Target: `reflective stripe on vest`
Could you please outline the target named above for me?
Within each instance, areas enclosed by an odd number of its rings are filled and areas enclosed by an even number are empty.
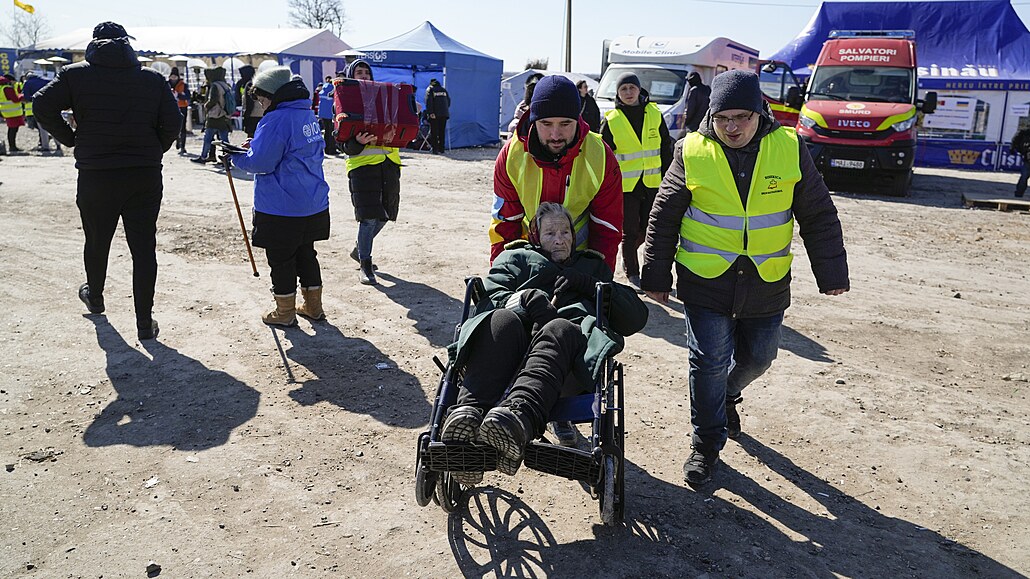
[[[12,85],[4,85],[0,87],[0,115],[4,118],[13,118],[23,116],[22,102],[15,102],[7,98],[5,89],[9,87],[13,90],[15,89]]]
[[[346,156],[346,168],[348,172],[362,166],[378,164],[383,162],[388,158],[400,167],[401,161],[398,148],[384,147],[366,147],[358,155]]]
[[[623,178],[622,185],[623,192],[631,192],[642,176],[645,187],[658,188],[661,182],[661,138],[659,128],[662,121],[661,112],[653,102],[645,105],[642,132],[642,141],[637,136],[625,114],[620,109],[612,109],[605,114],[606,119],[616,147],[616,155]]]
[[[801,179],[798,139],[793,129],[781,127],[762,138],[749,190],[746,209],[742,206],[735,180],[721,145],[699,133],[690,133],[683,141],[683,157],[687,179],[686,185],[692,194],[691,204],[681,220],[679,248],[674,259],[695,274],[710,279],[724,274],[740,255],[746,255],[754,262],[761,278],[767,282],[779,281],[789,272],[793,257],[790,251],[794,227],[792,208],[794,187]]]
[[[589,206],[599,190],[605,176],[606,147],[598,134],[588,132],[584,138],[579,153],[573,161],[571,175],[567,178],[562,204],[572,215],[576,237],[577,249],[586,249],[588,245],[589,221]],[[523,236],[528,234],[530,221],[534,216],[541,202],[543,174],[541,169],[526,150],[521,140],[515,138],[509,147],[506,163],[506,172],[518,194],[524,208],[523,225]]]

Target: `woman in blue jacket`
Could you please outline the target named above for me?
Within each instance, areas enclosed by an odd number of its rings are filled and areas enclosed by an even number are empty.
[[[276,308],[262,318],[266,324],[288,326],[296,325],[296,313],[316,321],[326,318],[321,304],[322,282],[314,242],[328,239],[330,227],[328,185],[324,178],[322,163],[324,143],[318,122],[310,108],[310,94],[300,78],[294,80],[288,67],[275,67],[254,76],[252,92],[265,111],[246,152],[231,155],[232,164],[255,175],[253,228],[252,239],[254,246],[264,248],[271,272]],[[299,278],[303,300],[301,307],[296,307],[296,290]]]

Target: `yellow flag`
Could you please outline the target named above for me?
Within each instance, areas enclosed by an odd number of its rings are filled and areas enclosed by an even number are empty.
[[[31,4],[26,4],[18,0],[13,0],[15,6],[20,8],[31,14],[34,14],[34,8]]]

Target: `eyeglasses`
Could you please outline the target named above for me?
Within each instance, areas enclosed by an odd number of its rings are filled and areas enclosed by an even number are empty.
[[[755,113],[751,112],[746,114],[740,114],[728,117],[716,115],[711,116],[715,124],[721,127],[724,127],[728,125],[732,122],[735,126],[740,126],[750,121],[753,117]]]

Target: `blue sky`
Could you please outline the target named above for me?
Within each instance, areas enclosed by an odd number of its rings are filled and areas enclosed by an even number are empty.
[[[470,47],[504,60],[505,71],[522,70],[529,58],[550,58],[550,70],[562,69],[565,0],[516,0],[509,2],[494,0],[394,0],[366,1],[343,0],[349,23],[341,38],[355,48],[397,36],[429,20],[442,31]],[[806,24],[820,4],[814,0],[740,0],[735,3],[712,0],[670,0],[646,2],[629,0],[573,0],[573,35],[572,68],[575,72],[598,73],[603,39],[629,34],[655,36],[724,36],[758,49],[762,56],[769,56],[791,40]],[[36,7],[37,13],[46,17],[54,36],[108,19],[121,23],[131,31],[132,26],[165,26],[202,25],[262,27],[289,27],[286,0],[22,0]],[[1030,19],[1030,2],[1013,4],[1025,23]],[[7,19],[13,7],[0,9],[0,21]]]

